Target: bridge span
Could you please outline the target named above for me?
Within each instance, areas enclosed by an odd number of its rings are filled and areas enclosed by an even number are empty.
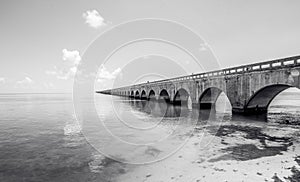
[[[102,91],[97,91],[97,93],[108,94],[148,100],[151,99],[160,100],[164,100],[172,104],[185,105],[189,100],[192,102],[193,108],[208,109],[215,109],[215,104],[217,99],[222,92],[226,94],[231,104],[233,113],[252,114],[257,114],[266,113],[269,105],[276,95],[290,87],[295,87],[300,88],[300,56],[295,56],[252,64],[229,68],[208,72],[184,76],[144,83]]]

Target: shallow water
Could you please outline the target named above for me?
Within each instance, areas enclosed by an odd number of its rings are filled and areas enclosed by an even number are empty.
[[[244,161],[278,155],[292,148],[298,148],[300,108],[300,102],[293,97],[294,93],[286,93],[273,101],[269,111],[268,122],[264,121],[257,117],[247,118],[240,116],[233,117],[229,112],[216,113],[209,111],[198,111],[165,105],[154,102],[139,101],[99,94],[95,95],[95,104],[99,118],[105,126],[105,132],[91,117],[90,121],[77,121],[73,108],[72,95],[68,94],[0,94],[0,181],[114,181],[115,177],[125,174],[134,166],[127,163],[149,163],[169,157],[182,147],[188,139],[198,137],[201,145],[208,147],[211,142],[208,137],[215,136],[223,140],[217,145],[224,146],[215,157],[209,158],[210,162],[225,161],[229,160]],[[89,119],[89,112],[88,108],[82,111]],[[241,142],[232,141],[232,138],[243,138]],[[107,135],[107,131],[113,134],[113,138]],[[97,140],[99,145],[92,145]],[[205,149],[199,148],[199,153]],[[111,156],[113,160],[104,156]]]

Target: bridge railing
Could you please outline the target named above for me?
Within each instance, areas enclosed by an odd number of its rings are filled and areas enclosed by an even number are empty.
[[[261,71],[273,69],[277,69],[289,67],[294,67],[300,65],[300,56],[294,56],[292,57],[284,58],[275,60],[257,63],[246,65],[219,70],[190,75],[177,77],[168,79],[153,81],[145,83],[136,84],[136,85],[122,87],[116,89],[125,89],[129,87],[138,87],[146,84],[149,85],[163,83],[171,82],[186,81],[186,80],[203,79],[213,77],[225,76],[227,75],[240,74],[258,71]],[[105,91],[109,91],[111,90],[107,90]]]

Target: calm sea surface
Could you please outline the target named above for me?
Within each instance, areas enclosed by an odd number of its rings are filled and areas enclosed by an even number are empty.
[[[82,126],[77,122],[73,107],[72,95],[68,94],[0,94],[0,181],[113,181],[114,177],[126,173],[128,165],[107,158],[88,143],[82,132]],[[201,127],[198,123],[205,122],[208,129],[210,124],[209,119],[218,122],[224,122],[231,125],[251,123],[250,127],[273,128],[279,129],[286,126],[298,129],[300,110],[300,93],[286,92],[277,97],[273,102],[270,108],[267,122],[257,118],[232,117],[229,112],[218,113],[202,112],[199,116],[199,111],[192,111],[187,108],[183,110],[171,106],[167,108],[156,104],[151,105],[145,101],[134,101],[118,97],[113,97],[99,94],[95,96],[97,110],[99,118],[106,123],[107,128],[117,137],[130,143],[152,143],[173,133],[168,146],[159,146],[145,149],[134,148],[118,145],[120,141],[109,141],[109,137],[105,137],[105,132],[98,131],[104,135],[97,139],[102,146],[110,148],[106,152],[114,152],[113,156],[121,161],[148,162],[161,155],[162,159],[169,151],[165,151],[182,143],[181,137],[177,137],[191,132],[190,128]],[[94,132],[93,122],[85,123],[86,131]],[[125,125],[115,122],[118,118],[125,121]],[[141,150],[149,156],[143,156]],[[144,130],[150,130],[145,135]],[[136,126],[139,130],[134,132]],[[225,103],[221,98],[220,103]],[[120,115],[116,117],[116,111]],[[150,129],[155,126],[155,130]]]

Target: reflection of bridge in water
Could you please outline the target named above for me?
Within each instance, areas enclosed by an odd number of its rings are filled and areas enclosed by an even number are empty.
[[[280,59],[248,65],[225,69],[203,73],[150,82],[102,91],[97,92],[99,93],[115,95],[129,97],[137,99],[163,101],[176,105],[186,105],[189,100],[194,108],[209,109],[215,109],[215,105],[218,98],[221,93],[224,92],[228,98],[231,104],[233,113],[254,114],[266,113],[269,105],[274,98],[281,92],[288,88],[295,87],[300,88],[300,56],[295,56],[293,57]]]
[[[154,100],[148,100],[150,101],[142,100],[133,100],[129,98],[128,101],[127,99],[129,105],[130,104],[133,109],[138,111],[141,112],[149,114],[153,117],[164,118],[168,118],[187,117],[191,118],[194,120],[200,121],[215,120],[219,119],[223,120],[224,116],[224,113],[221,113],[217,114],[216,111],[206,109],[198,111],[198,110],[187,108],[189,107],[179,105],[175,105],[165,102],[158,102]]]

